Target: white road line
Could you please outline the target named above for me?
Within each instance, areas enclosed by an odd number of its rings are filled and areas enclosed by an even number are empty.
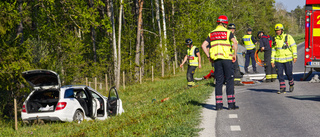
[[[229,118],[238,118],[238,115],[236,114],[229,114]]]
[[[241,131],[241,129],[239,125],[231,125],[230,127],[231,131]]]

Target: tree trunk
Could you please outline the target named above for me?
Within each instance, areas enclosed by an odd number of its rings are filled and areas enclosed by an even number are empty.
[[[115,83],[117,83],[117,79],[119,74],[118,73],[118,65],[117,60],[118,62],[117,56],[118,58],[117,52],[116,37],[116,32],[115,34],[116,28],[115,30],[114,14],[113,1],[111,0],[109,0],[110,9],[108,13],[108,17],[110,12],[110,18],[112,26],[112,41],[113,49],[113,53],[114,59],[113,57],[114,67],[114,75]]]
[[[162,47],[162,42],[161,27],[160,21],[159,8],[159,0],[157,0],[155,1],[156,7],[156,18],[158,25],[159,30],[160,44],[159,43],[161,54],[161,58],[160,56],[161,60],[161,74],[163,78],[164,76],[164,58],[163,54],[164,55]]]
[[[142,75],[141,73],[142,77],[143,77],[145,73],[144,74],[144,69],[145,63],[144,60],[145,62],[144,58],[145,59],[144,55],[145,57],[144,49],[144,45],[145,47],[144,42],[144,38],[143,31],[141,31],[141,71]],[[143,18],[142,21],[143,23]]]
[[[120,83],[120,77],[121,61],[121,34],[122,20],[123,2],[122,4],[123,0],[121,0],[120,3],[119,19],[119,28],[118,32],[119,30],[118,35],[118,68],[117,72],[118,76],[117,74],[116,84],[116,88],[119,89]]]
[[[22,21],[23,23],[22,14],[22,3],[23,5],[22,0],[19,0],[18,2],[19,4],[18,11],[20,15],[21,19],[21,20],[17,28],[17,34],[16,34],[18,38],[20,35],[20,45],[24,42],[23,35],[23,25]]]
[[[174,49],[175,63],[177,69],[178,67],[178,62],[177,53],[177,49],[175,35],[175,26],[174,13],[175,13],[174,4],[175,1],[172,1],[172,15],[173,29],[173,43]]]
[[[138,20],[137,39],[136,48],[135,63],[135,75],[136,83],[139,79],[140,71],[140,44],[141,34],[142,18],[142,14],[143,2],[144,2],[143,0],[139,0],[139,15]]]
[[[163,27],[164,37],[164,41],[165,53],[166,59],[168,62],[169,58],[169,57],[167,53],[167,39],[166,26],[165,15],[164,2],[165,1],[161,0],[161,5],[163,20]]]
[[[96,50],[96,45],[95,40],[96,42],[95,31],[94,26],[91,26],[90,28],[91,32],[91,36],[92,44],[93,48],[92,46],[94,55],[93,58],[94,62],[96,63],[97,59]],[[92,8],[93,6],[93,0],[89,0],[89,8]]]
[[[152,13],[152,17],[153,31],[155,30],[154,16],[154,8],[153,7],[154,3],[153,5],[153,0],[151,0],[151,7]]]

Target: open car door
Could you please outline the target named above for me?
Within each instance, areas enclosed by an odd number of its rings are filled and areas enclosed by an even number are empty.
[[[97,100],[93,97],[92,92],[89,88],[86,88],[86,90],[88,97],[88,109],[90,113],[90,114],[89,116],[94,119],[95,119],[97,114],[96,115],[97,109],[97,107],[99,103],[98,104]]]
[[[109,92],[107,103],[107,112],[109,116],[116,116],[114,115],[119,114],[123,112],[122,105],[122,103],[118,95],[118,93],[115,87],[112,87]]]

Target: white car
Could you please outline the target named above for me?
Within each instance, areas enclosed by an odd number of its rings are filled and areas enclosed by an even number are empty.
[[[22,120],[28,123],[34,120],[55,121],[69,121],[67,122],[76,121],[80,124],[84,119],[88,120],[95,119],[103,120],[108,118],[108,116],[113,116],[124,112],[121,99],[119,98],[117,90],[114,87],[110,89],[108,98],[102,95],[93,89],[87,86],[78,86],[70,85],[61,87],[61,84],[59,76],[57,73],[49,70],[32,70],[23,72],[23,77],[33,86],[33,91],[29,95],[23,104],[21,115]]]

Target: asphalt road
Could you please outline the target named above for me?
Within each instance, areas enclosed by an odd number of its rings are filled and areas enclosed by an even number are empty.
[[[303,77],[304,65],[304,42],[298,45],[298,60],[294,67],[295,90],[292,93],[280,94],[275,93],[279,90],[279,83],[278,81],[271,83],[263,83],[238,87],[235,88],[236,104],[241,108],[238,110],[227,110],[226,108],[217,112],[215,109],[215,100],[214,91],[213,93],[204,106],[202,116],[202,122],[199,127],[204,129],[199,134],[204,137],[254,137],[320,137],[320,83],[310,83],[307,81],[299,81]],[[227,107],[227,102],[225,92],[224,93],[224,106]],[[263,74],[264,70],[260,65],[257,70]],[[288,92],[288,81],[286,81]],[[319,74],[314,72],[313,75]]]

